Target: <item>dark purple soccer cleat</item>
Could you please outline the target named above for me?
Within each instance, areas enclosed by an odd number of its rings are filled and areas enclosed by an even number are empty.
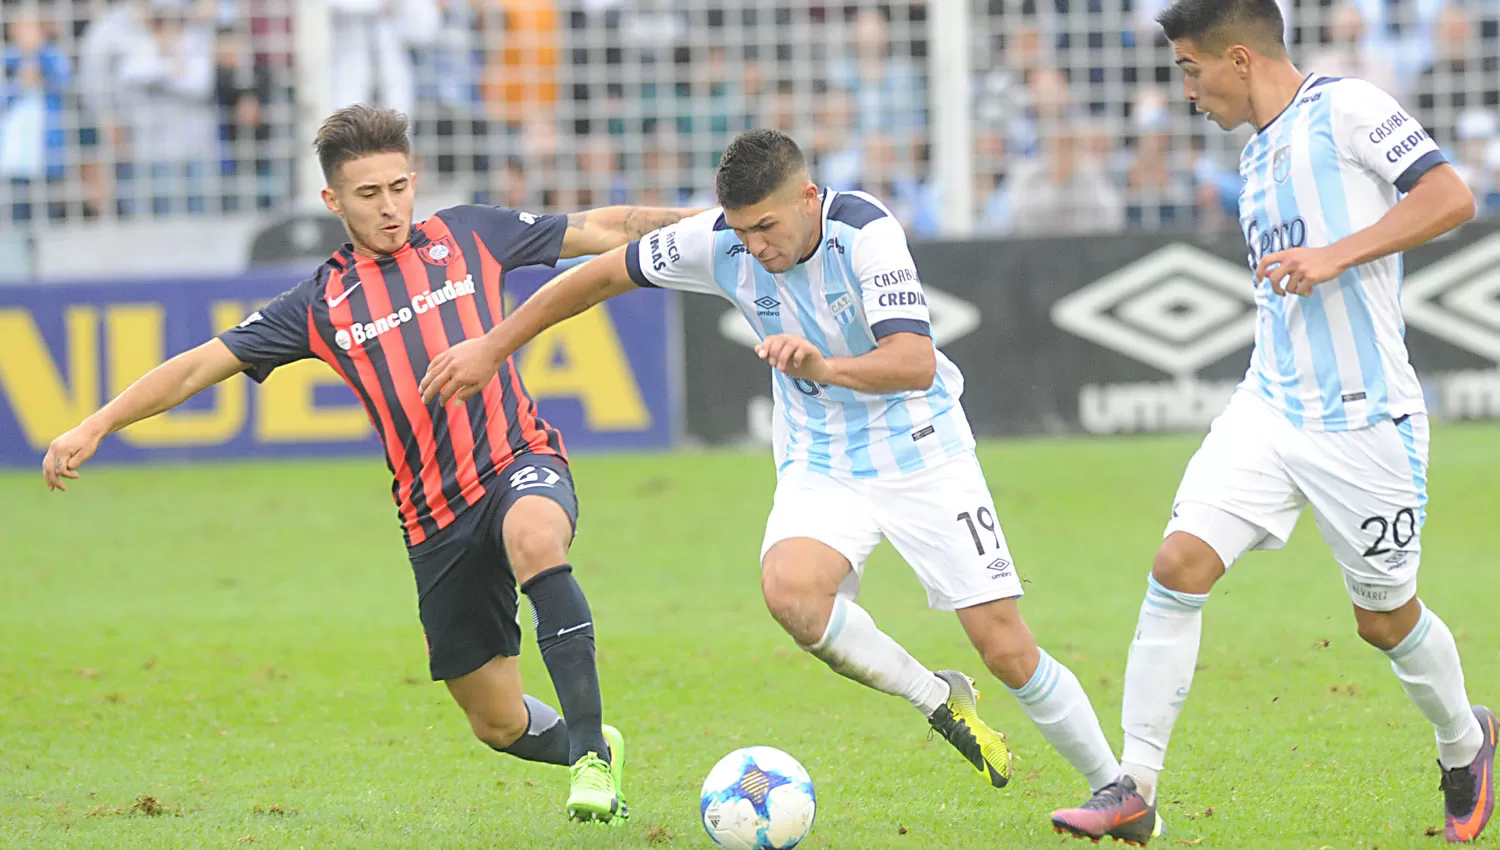
[[[1151,838],[1159,834],[1155,806],[1147,803],[1137,789],[1134,780],[1126,776],[1100,790],[1079,808],[1058,810],[1051,815],[1055,831],[1098,841],[1105,836],[1136,846],[1145,846]]]
[[[1473,711],[1483,733],[1483,741],[1478,754],[1469,766],[1443,770],[1440,786],[1445,798],[1446,837],[1448,842],[1461,843],[1473,841],[1479,836],[1491,818],[1495,802],[1494,766],[1497,747],[1497,719],[1494,713],[1482,706],[1474,706]]]

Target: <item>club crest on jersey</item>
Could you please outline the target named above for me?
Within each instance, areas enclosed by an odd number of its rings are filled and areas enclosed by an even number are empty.
[[[1289,178],[1291,170],[1291,146],[1283,146],[1275,151],[1273,156],[1272,171],[1274,180],[1279,184],[1284,182]]]
[[[436,266],[446,266],[457,256],[457,247],[451,236],[445,236],[439,240],[426,245],[419,249],[419,254],[426,263]]]
[[[855,316],[854,302],[852,296],[846,291],[842,290],[826,294],[827,304],[835,319],[841,324],[849,324],[854,320]]]

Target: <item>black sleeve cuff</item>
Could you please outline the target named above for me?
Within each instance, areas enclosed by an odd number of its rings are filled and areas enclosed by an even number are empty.
[[[931,331],[929,322],[912,319],[887,319],[876,323],[870,328],[876,340],[898,333],[914,333],[924,336],[931,337]]]
[[[249,379],[258,384],[263,384],[274,370],[274,367],[251,365],[246,368],[243,372]]]
[[[1439,151],[1431,151],[1413,163],[1399,176],[1395,182],[1397,189],[1404,194],[1409,192],[1416,184],[1421,177],[1434,168],[1447,162],[1443,154]]]
[[[554,230],[543,250],[543,255],[540,259],[541,264],[555,268],[560,261],[567,232],[567,215],[559,215],[554,217],[560,221],[554,224]]]
[[[250,379],[257,383],[263,383],[275,368],[262,365],[255,365],[248,357],[232,329],[220,335],[219,338],[236,358],[247,365],[243,371]]]
[[[657,288],[657,285],[646,277],[640,264],[640,244],[638,239],[629,243],[626,247],[625,260],[629,277],[640,287]]]

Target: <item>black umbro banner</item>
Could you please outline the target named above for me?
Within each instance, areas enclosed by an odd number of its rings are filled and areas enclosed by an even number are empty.
[[[976,433],[986,436],[1045,433],[1116,433],[1203,430],[1224,405],[1245,371],[1255,330],[1255,308],[1245,245],[1236,232],[1217,234],[1147,234],[1064,239],[916,243],[912,246],[932,314],[934,338],[965,375],[963,402]],[[1500,224],[1477,224],[1407,255],[1403,301],[1408,345],[1434,417],[1454,419],[1500,418]],[[749,348],[755,337],[727,301],[706,296],[683,296],[687,435],[711,443],[769,440],[770,374]]]

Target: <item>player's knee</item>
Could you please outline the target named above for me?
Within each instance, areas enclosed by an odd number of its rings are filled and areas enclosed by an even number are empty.
[[[513,744],[525,734],[529,721],[524,708],[520,713],[511,712],[491,713],[469,712],[468,717],[473,733],[479,740],[497,750],[502,750]]]
[[[1039,651],[1034,643],[1006,643],[980,647],[981,658],[986,668],[998,679],[1013,689],[1024,687],[1035,671],[1039,658]]]
[[[573,530],[569,515],[560,504],[550,498],[542,496],[522,496],[510,507],[503,520],[502,534],[505,551],[513,572],[521,583],[541,572],[566,562]]]
[[[506,553],[518,581],[522,583],[542,571],[566,562],[567,558],[566,536],[555,529],[544,525],[517,528],[506,534]]]
[[[959,611],[960,620],[987,669],[1008,686],[1017,689],[1024,686],[1035,671],[1039,658],[1039,650],[1032,634],[1020,614],[1015,599],[1006,599]]]
[[[1411,624],[1402,621],[1397,612],[1384,613],[1367,611],[1359,611],[1356,618],[1359,637],[1372,646],[1383,651],[1388,651],[1398,646],[1410,631]]]
[[[799,644],[810,646],[818,642],[826,628],[831,598],[825,599],[813,592],[806,582],[799,580],[794,571],[768,562],[762,572],[762,590],[765,603],[770,614]]]
[[[1193,536],[1178,532],[1168,537],[1158,549],[1154,559],[1152,575],[1159,584],[1170,590],[1189,593],[1207,593],[1225,570],[1217,553],[1208,544]]]
[[[826,621],[821,623],[809,599],[784,582],[768,581],[763,577],[762,586],[763,596],[768,612],[799,644],[814,645],[821,637]]]
[[[806,594],[806,583],[803,577],[799,576],[790,560],[778,557],[774,549],[763,561],[761,575],[762,592],[767,605],[774,613],[778,610],[795,604],[798,598]]]

